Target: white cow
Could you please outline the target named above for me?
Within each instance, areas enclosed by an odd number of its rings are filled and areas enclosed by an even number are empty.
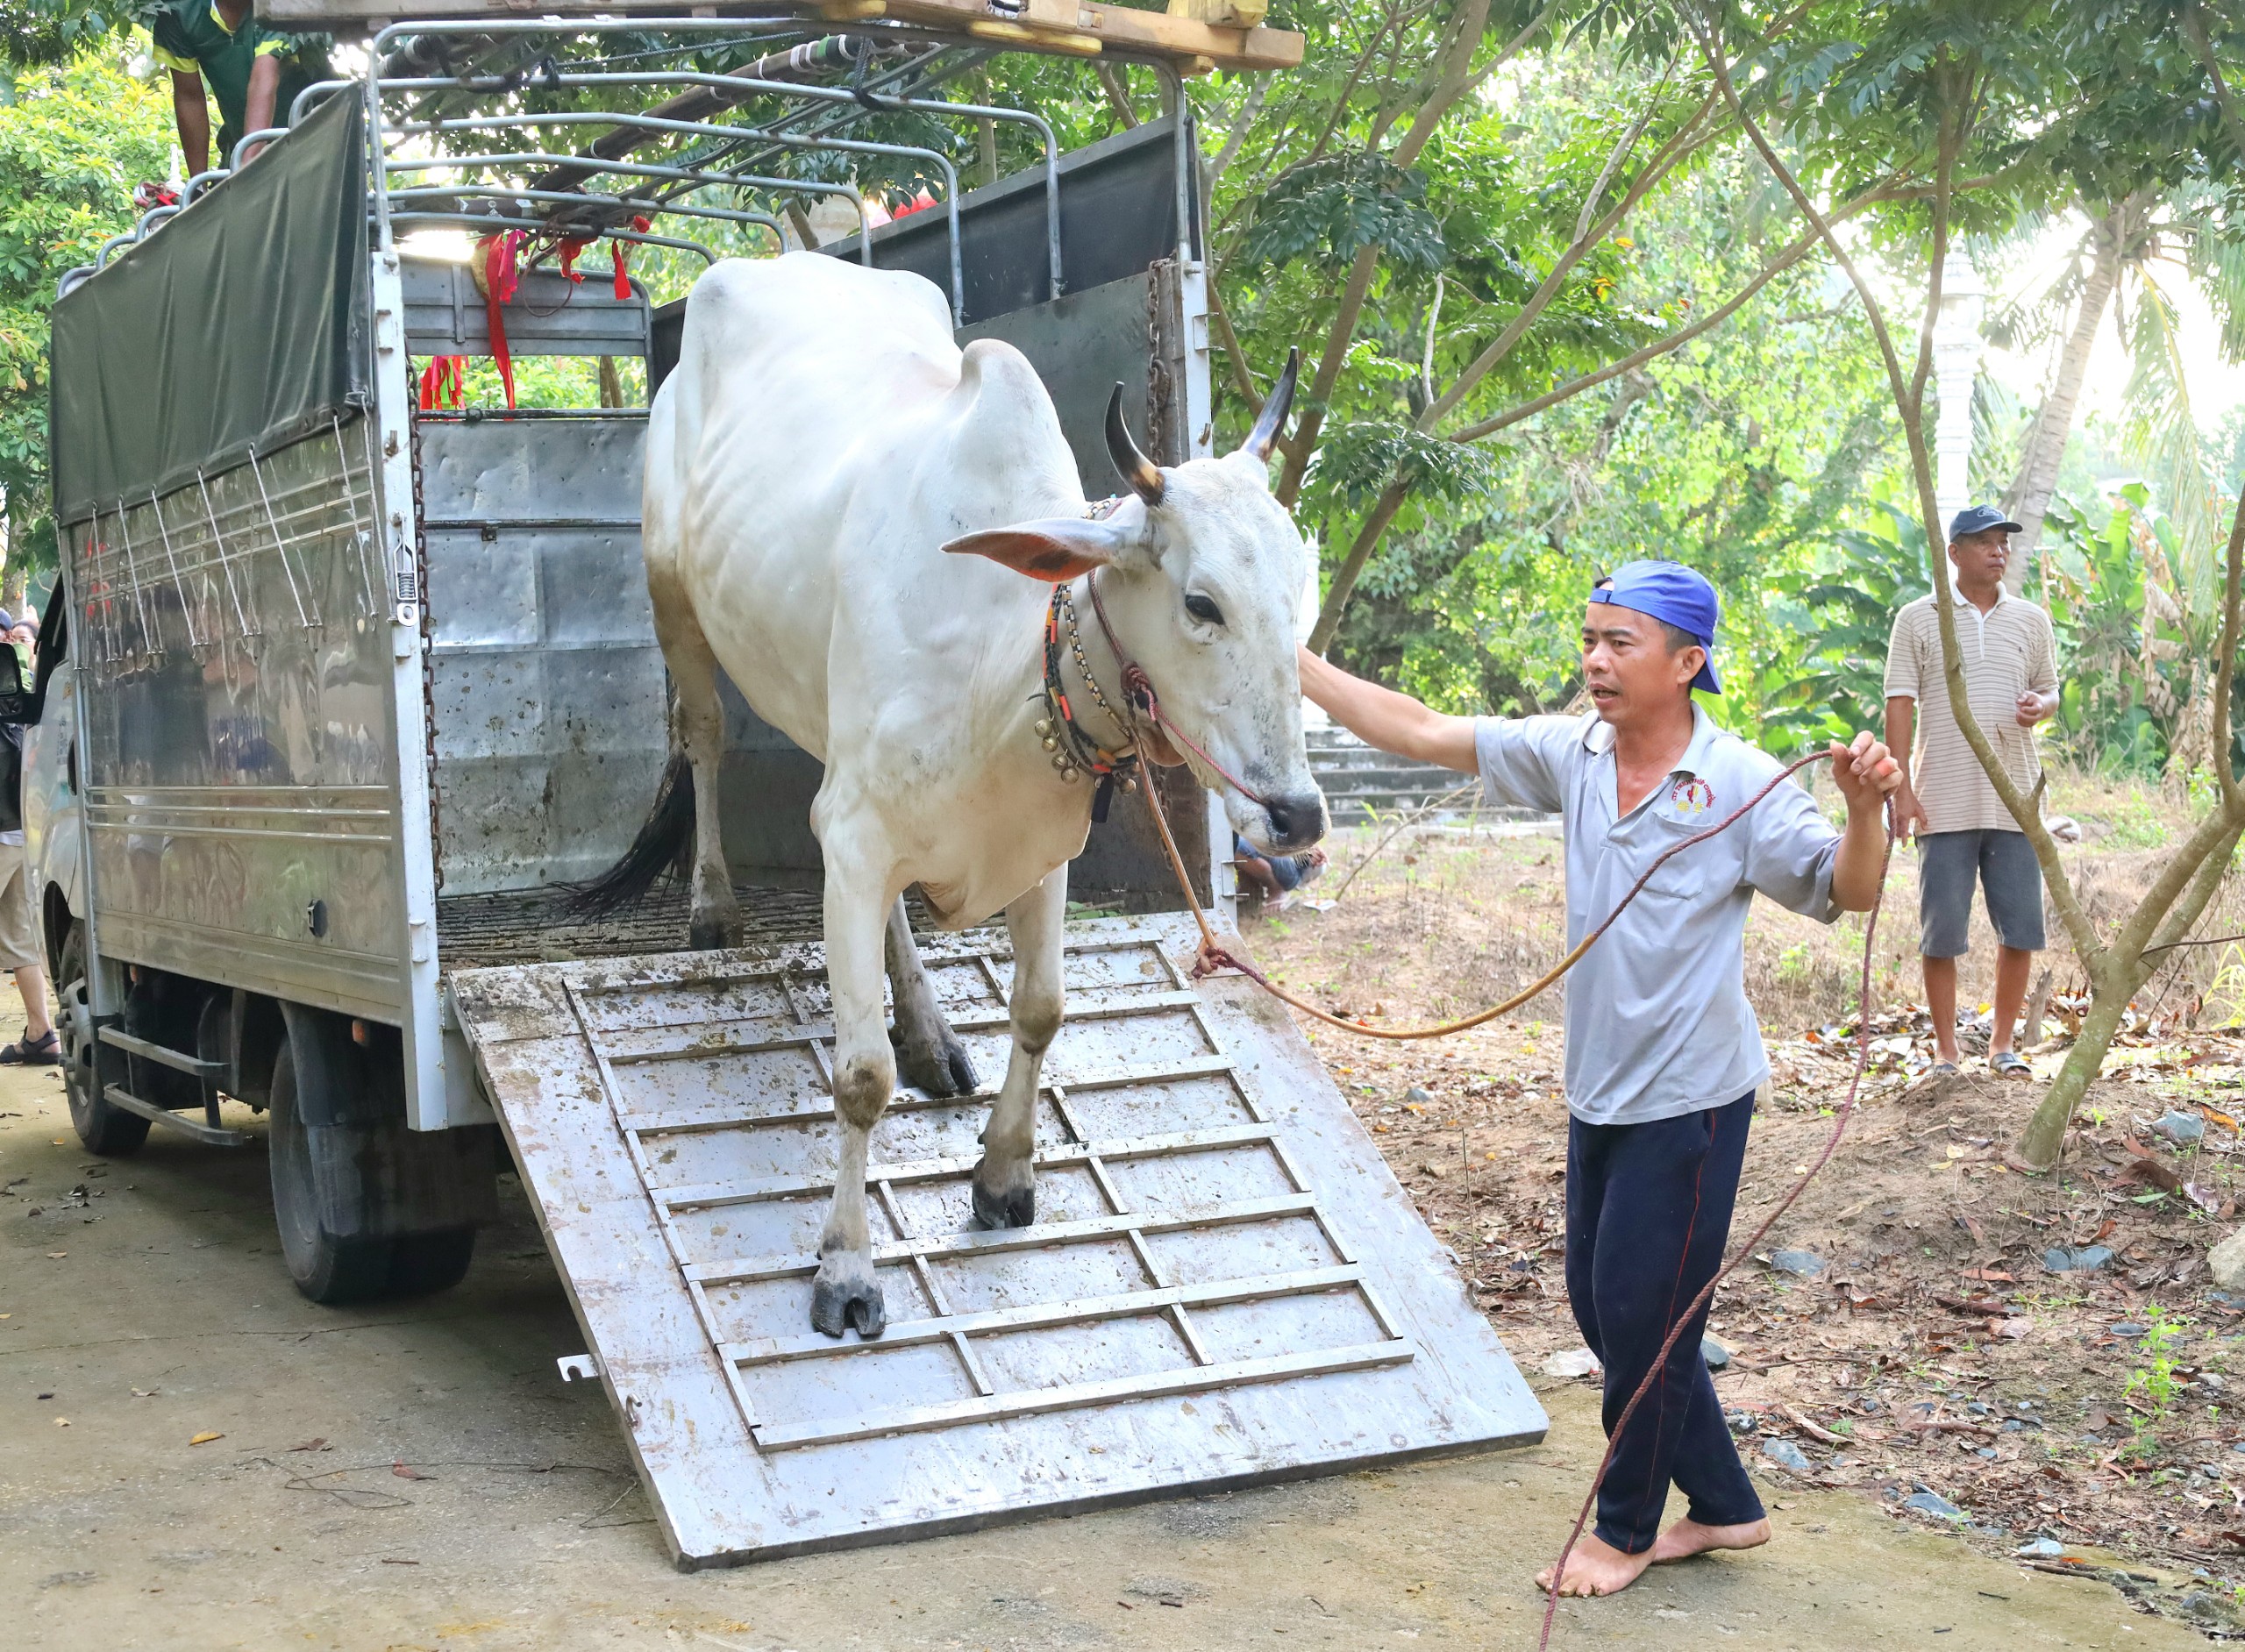
[[[1108,445],[1135,493],[1102,519],[1092,519],[1051,402],[1024,357],[1001,341],[956,346],[944,296],[920,277],[799,253],[713,267],[688,299],[680,362],[652,402],[646,448],[643,539],[658,634],[676,687],[676,747],[664,794],[632,854],[595,887],[609,894],[641,890],[692,841],[692,943],[729,944],[738,923],[716,808],[723,732],[716,678],[721,665],[757,713],[825,765],[811,816],[824,862],[824,930],[835,1031],[833,1092],[842,1143],[810,1311],[818,1330],[877,1335],[886,1316],[871,1257],[864,1198],[868,1136],[892,1097],[899,1073],[937,1096],[974,1090],[973,1068],[937,1007],[906,925],[902,894],[915,882],[940,924],[962,929],[1003,909],[1016,956],[1009,1008],[1012,1054],[973,1179],[973,1211],[985,1227],[1033,1221],[1033,1109],[1041,1061],[1062,1020],[1061,964],[1067,863],[1086,843],[1094,786],[1058,770],[1044,685],[1043,630],[1055,580],[1071,581],[1091,673],[1109,706],[1122,707],[1121,667],[1093,615],[1092,578],[1120,643],[1155,684],[1165,716],[1259,800],[1224,788],[1233,827],[1267,851],[1298,850],[1322,836],[1325,815],[1301,737],[1294,620],[1308,552],[1268,488],[1265,465],[1293,389],[1292,366],[1243,451],[1161,471],[1143,458],[1111,409]],[[1126,745],[1126,730],[1086,687],[1065,648],[1062,685],[1085,735],[1111,752]],[[894,986],[896,1053],[884,1028],[883,968]],[[1198,755],[1188,759],[1204,785],[1222,782]]]

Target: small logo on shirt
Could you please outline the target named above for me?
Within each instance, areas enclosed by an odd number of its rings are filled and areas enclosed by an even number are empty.
[[[1695,777],[1687,777],[1676,782],[1671,792],[1671,801],[1678,814],[1697,816],[1713,807],[1715,797],[1712,787],[1706,781]]]

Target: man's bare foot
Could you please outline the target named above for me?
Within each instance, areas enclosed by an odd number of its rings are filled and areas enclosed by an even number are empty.
[[[1668,1563],[1714,1550],[1743,1550],[1760,1546],[1770,1541],[1771,1528],[1766,1518],[1742,1524],[1710,1526],[1686,1518],[1676,1522],[1657,1540],[1649,1553],[1650,1564]]]
[[[1564,1577],[1555,1591],[1563,1596],[1581,1598],[1613,1595],[1636,1581],[1654,1558],[1654,1549],[1633,1555],[1615,1549],[1592,1533],[1585,1533],[1567,1558]],[[1552,1589],[1553,1569],[1547,1568],[1536,1576],[1536,1584],[1550,1592]]]

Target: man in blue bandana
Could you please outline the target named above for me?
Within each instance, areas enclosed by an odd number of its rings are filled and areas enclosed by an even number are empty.
[[[1669,860],[1566,979],[1564,1078],[1570,1109],[1564,1264],[1572,1308],[1586,1342],[1604,1364],[1604,1422],[1610,1435],[1684,1308],[1721,1266],[1757,1092],[1771,1077],[1757,1022],[1743,993],[1743,926],[1755,891],[1822,922],[1874,904],[1885,852],[1883,801],[1901,777],[1887,750],[1868,732],[1831,750],[1848,825],[1835,831],[1798,785],[1782,785],[1731,830]],[[1730,815],[1780,771],[1778,762],[1714,725],[1692,694],[1721,692],[1711,659],[1720,605],[1706,579],[1672,561],[1627,563],[1590,593],[1582,625],[1582,678],[1593,710],[1579,717],[1479,718],[1448,716],[1301,653],[1302,692],[1337,722],[1375,747],[1479,775],[1490,801],[1561,813],[1564,824],[1569,945],[1614,909],[1663,851]],[[1767,1542],[1769,1524],[1733,1443],[1700,1354],[1704,1309],[1686,1326],[1614,1450],[1599,1496],[1597,1525],[1573,1550],[1564,1577],[1537,1580],[1568,1595],[1601,1595],[1628,1586],[1649,1564]],[[1687,1515],[1662,1534],[1658,1524],[1671,1482],[1687,1495]]]

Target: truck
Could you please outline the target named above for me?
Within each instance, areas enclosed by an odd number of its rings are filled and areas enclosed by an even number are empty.
[[[43,630],[23,806],[73,1127],[92,1153],[129,1155],[156,1129],[267,1157],[282,1257],[304,1296],[336,1305],[444,1289],[465,1275],[502,1171],[522,1178],[589,1348],[562,1371],[606,1385],[681,1565],[745,1557],[1537,1435],[1543,1416],[1289,1022],[1189,974],[1185,901],[1147,815],[1117,809],[1073,868],[1069,1015],[1038,1150],[1054,1212],[1015,1234],[973,1234],[956,1219],[982,1099],[899,1098],[873,1180],[890,1228],[876,1256],[916,1308],[877,1340],[806,1337],[795,1304],[832,1136],[823,1079],[814,761],[730,694],[723,829],[751,940],[731,953],[688,952],[682,892],[613,919],[581,917],[570,891],[629,845],[666,763],[666,687],[637,545],[645,404],[676,358],[684,301],[659,302],[629,259],[693,263],[817,239],[801,201],[841,201],[856,227],[816,251],[924,275],[950,298],[959,336],[1012,342],[1049,386],[1092,497],[1114,490],[1101,419],[1116,382],[1163,464],[1209,451],[1213,432],[1201,167],[1180,67],[1286,53],[1272,34],[1127,12],[1096,45],[1175,24],[1130,49],[1163,87],[1163,115],[1066,153],[1037,114],[951,95],[997,40],[1081,57],[1060,24],[1028,33],[999,6],[828,25],[816,7],[759,5],[751,17],[533,19],[475,5],[374,32],[363,79],[324,83],[64,281],[53,313],[52,430],[61,572]],[[595,405],[453,409],[419,381],[472,358],[599,361]],[[923,937],[946,1014],[990,1072],[1005,1029],[1002,935]],[[1160,777],[1197,902],[1224,918],[1232,890],[1222,811],[1179,769]],[[966,190],[945,147],[905,137],[942,125],[1028,132],[1042,163]],[[878,224],[851,168],[913,166],[944,192],[932,208]],[[1050,1473],[1090,1433],[1110,1432],[1118,1456],[1098,1472]],[[1183,1395],[1213,1396],[1242,1428],[1209,1434]],[[834,1499],[837,1453],[884,1463]],[[618,250],[594,279],[570,265],[600,242]],[[1119,8],[1068,8],[1076,34]]]

